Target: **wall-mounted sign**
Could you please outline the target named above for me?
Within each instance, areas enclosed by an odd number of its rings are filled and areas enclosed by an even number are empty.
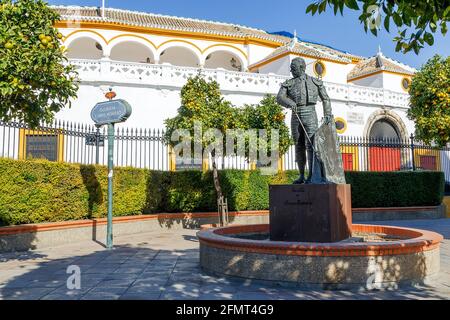
[[[91,112],[91,117],[94,122],[98,125],[102,125],[123,122],[131,115],[132,109],[129,103],[122,99],[118,99],[99,103],[95,105]]]
[[[50,161],[58,161],[58,135],[26,135],[26,153],[27,157],[38,158],[42,158],[46,159]]]
[[[363,113],[355,112],[347,112],[347,122],[350,123],[361,125],[364,125],[364,117]]]

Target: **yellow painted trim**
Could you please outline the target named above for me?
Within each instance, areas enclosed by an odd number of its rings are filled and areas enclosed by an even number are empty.
[[[33,130],[20,128],[19,133],[19,139],[18,148],[19,146],[18,158],[25,161],[27,152],[26,151],[26,140],[28,135],[56,135],[58,139],[56,140],[58,141],[57,159],[58,162],[64,162],[64,134],[58,133],[57,129],[47,130]]]
[[[352,154],[353,158],[353,171],[358,171],[359,169],[359,151],[358,146],[354,146],[345,144],[340,144],[341,154]]]
[[[421,167],[421,156],[434,156],[436,159],[436,165],[437,165],[436,169],[437,171],[441,171],[441,159],[440,150],[436,149],[427,149],[415,148],[414,153],[415,163],[416,167]]]
[[[172,146],[169,146],[168,150],[169,162],[169,171],[173,171],[172,172],[176,171],[176,160],[175,153]]]
[[[108,40],[107,43],[108,44],[109,44],[113,41],[119,38],[124,37],[133,37],[141,39],[152,45],[155,49],[159,49],[158,48],[153,42],[146,38],[140,35],[132,34],[121,34],[116,36],[115,36]]]
[[[202,165],[202,171],[205,172],[209,171],[209,159],[205,158],[204,160],[203,158]]]
[[[68,35],[64,37],[63,42],[64,43],[71,37],[75,34],[80,33],[91,33],[95,34],[101,38],[105,43],[106,44],[108,44],[108,42],[104,36],[97,32],[93,30],[85,29],[81,30],[76,30],[72,32]]]
[[[347,121],[344,118],[340,117],[336,117],[334,122],[341,121],[344,123],[344,128],[340,130],[336,128],[337,132],[340,134],[341,134],[345,133],[348,127]]]
[[[403,75],[407,77],[411,77],[412,76],[404,73],[399,73],[390,71],[382,70],[378,70],[378,71],[364,75],[356,77],[357,78],[348,79],[347,82],[351,82],[362,79],[376,75],[381,73],[385,73],[397,75]]]
[[[200,54],[202,54],[202,50],[196,45],[193,43],[186,40],[180,39],[172,39],[164,42],[157,46],[157,49],[159,49],[166,44],[172,42],[179,42],[186,43],[194,47],[198,50]]]
[[[226,44],[214,44],[209,46],[203,50],[202,49],[202,53],[204,53],[208,50],[213,47],[221,47],[223,46],[232,48],[237,50],[242,54],[243,54],[246,59],[248,60],[248,56],[247,55],[244,51],[239,48],[232,45]]]
[[[411,82],[411,77],[403,77],[401,80],[401,87],[405,92],[409,93],[409,89],[412,81]],[[406,80],[408,81],[408,88],[405,88],[403,85],[403,81]]]
[[[321,60],[318,60],[314,62],[313,66],[313,70],[316,76],[316,77],[320,77],[323,78],[326,74],[327,71],[326,66]],[[323,68],[323,74],[321,75],[318,74],[315,68],[317,64],[321,64]]]
[[[254,65],[249,66],[249,70],[252,71],[258,68],[270,63],[274,61],[282,58],[290,54],[287,52],[284,53],[280,54],[269,59],[260,63],[258,63]]]
[[[254,71],[254,70],[270,63],[274,61],[282,58],[288,55],[293,55],[306,58],[317,59],[317,57],[309,55],[295,53],[293,52],[287,52],[280,54],[260,63],[255,64],[250,66],[249,69],[250,71]],[[346,65],[351,63],[347,63],[330,59],[326,58],[320,58],[320,61],[325,61]]]
[[[220,41],[245,44],[256,44],[274,48],[278,47],[284,43],[281,42],[261,39],[250,37],[237,37],[221,35],[216,35],[199,32],[191,32],[174,30],[170,30],[157,28],[136,26],[131,26],[118,23],[96,22],[80,22],[80,28],[93,29],[100,29],[133,32],[165,36],[205,40]],[[68,28],[72,22],[66,21],[60,21],[54,24],[56,28]]]
[[[164,45],[171,42],[183,42],[188,44],[194,47],[202,54],[211,48],[216,47],[229,47],[238,51],[248,60],[248,55],[241,49],[235,46],[227,44],[214,44],[209,46],[202,50],[195,44],[189,41],[181,39],[176,39],[168,40],[162,43],[158,46],[148,39],[141,35],[134,34],[130,33],[117,35],[108,40],[102,36],[102,35],[95,31],[86,29],[87,30],[78,30],[73,32],[64,38],[65,43],[73,34],[81,32],[88,32],[93,33],[100,36],[104,40],[106,44],[110,44],[115,40],[119,38],[126,37],[132,37],[141,39],[148,43],[152,46],[157,50]]]

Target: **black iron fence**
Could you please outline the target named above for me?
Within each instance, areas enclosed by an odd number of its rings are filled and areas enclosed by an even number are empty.
[[[21,123],[15,122],[5,123],[0,121],[0,157],[16,159],[44,158],[53,161],[72,163],[107,165],[107,136],[106,127],[98,128],[93,125],[80,124],[64,121],[56,121],[51,124],[42,125],[34,130]],[[423,144],[411,137],[405,140],[391,139],[378,139],[358,137],[339,136],[344,167],[348,171],[387,171],[410,170],[436,170],[443,171],[446,176],[446,181],[450,182],[450,148],[439,148]],[[183,168],[181,164],[177,165],[174,157],[170,149],[163,141],[164,130],[158,129],[140,129],[121,127],[116,127],[115,132],[114,161],[115,165],[167,171]],[[242,169],[246,170],[256,167],[248,163],[244,158],[234,157],[227,157],[218,161],[218,169]],[[281,170],[296,170],[294,146],[281,158],[280,165]]]
[[[8,123],[0,122],[0,157],[17,159],[44,158],[50,160],[71,163],[107,165],[107,134],[106,127],[98,128],[93,125],[88,125],[63,121],[55,121],[54,123],[42,125],[35,129],[31,129],[22,123],[14,122]],[[115,129],[114,162],[116,166],[144,168],[156,170],[170,170],[170,149],[162,142],[164,132],[161,130],[141,129],[119,127]]]

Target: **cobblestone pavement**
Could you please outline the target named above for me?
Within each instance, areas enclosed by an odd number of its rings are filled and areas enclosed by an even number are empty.
[[[149,300],[162,299],[218,299],[222,300],[235,299],[269,300],[276,299],[412,299],[450,299],[450,218],[441,220],[423,220],[379,223],[432,230],[443,234],[445,238],[441,248],[441,271],[438,278],[424,285],[415,287],[402,287],[396,290],[374,291],[361,290],[341,291],[303,290],[254,281],[230,279],[211,276],[201,271],[198,264],[199,257],[198,244],[195,230],[182,230],[162,231],[115,238],[115,250],[108,251],[100,244],[92,241],[27,252],[0,254],[0,299],[54,299],[58,300],[79,299],[145,299]],[[67,290],[67,267],[75,264],[81,268],[81,290]]]

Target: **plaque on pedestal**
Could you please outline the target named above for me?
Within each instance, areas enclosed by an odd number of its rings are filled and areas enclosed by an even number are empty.
[[[351,237],[352,216],[351,199],[351,186],[346,184],[304,184],[302,185],[271,185],[269,189],[270,207],[270,240],[275,241],[318,242],[324,243],[331,242],[337,242]]]

